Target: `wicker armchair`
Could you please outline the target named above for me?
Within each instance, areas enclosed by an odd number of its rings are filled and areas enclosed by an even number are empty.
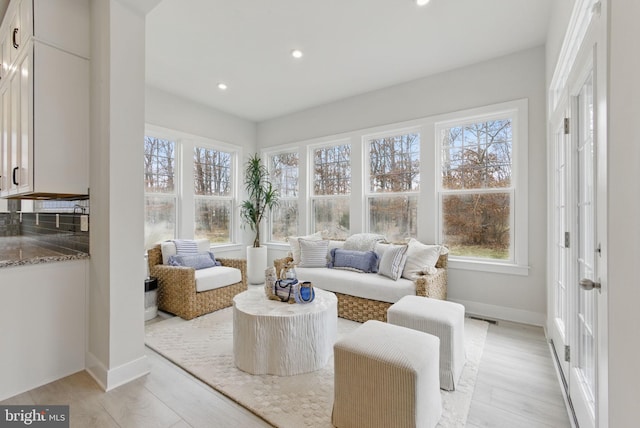
[[[347,319],[363,323],[369,320],[387,321],[387,311],[392,303],[375,300],[334,292],[338,300],[338,316]],[[446,300],[447,292],[447,274],[448,254],[442,254],[436,263],[437,273],[430,275],[422,275],[415,279],[416,289],[416,295],[438,299]],[[279,275],[285,265],[293,261],[292,257],[287,257],[274,260],[274,264],[276,271]],[[318,284],[318,288],[322,288],[322,284]]]
[[[200,292],[196,292],[195,269],[187,267],[166,266],[162,264],[162,253],[160,245],[148,250],[148,262],[150,275],[158,279],[158,306],[160,310],[171,313],[188,320],[217,310],[232,306],[233,297],[240,292],[247,290],[246,260],[236,259],[217,259],[222,265],[236,268],[240,270],[242,275],[242,281],[237,283],[211,290]]]

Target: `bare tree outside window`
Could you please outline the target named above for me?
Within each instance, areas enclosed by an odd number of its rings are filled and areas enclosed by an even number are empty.
[[[440,131],[441,145],[441,164],[442,230],[444,243],[449,246],[452,255],[480,258],[501,259],[510,259],[512,252],[512,238],[511,234],[513,197],[512,178],[512,156],[513,134],[511,118],[504,118],[445,128]]]
[[[351,146],[347,144],[317,148],[313,150],[313,194],[311,204],[314,222],[313,226],[315,231],[327,231],[329,237],[336,238],[346,238],[350,233],[350,220],[349,197],[351,193]]]
[[[195,237],[199,239],[207,239],[212,243],[224,243],[231,242],[231,230],[233,206],[232,193],[232,176],[233,154],[209,148],[194,147],[194,182],[195,204]]]
[[[279,206],[272,210],[270,218],[271,230],[271,240],[278,242],[285,242],[288,236],[298,235],[298,208],[299,156],[297,152],[288,152],[271,155],[269,168],[273,183],[279,194]]]
[[[420,180],[420,133],[404,133],[397,135],[368,139],[369,157],[369,190],[370,194],[368,198],[369,218],[369,231],[385,235],[389,241],[399,242],[417,236],[417,198]]]
[[[169,140],[149,136],[145,136],[144,143],[144,169],[145,191],[145,248],[150,248],[161,241],[175,237],[176,217],[175,172],[176,159],[175,155],[176,143]]]

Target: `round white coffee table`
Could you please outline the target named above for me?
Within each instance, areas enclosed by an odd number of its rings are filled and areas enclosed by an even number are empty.
[[[306,304],[292,304],[271,300],[266,297],[263,287],[250,287],[247,291],[237,294],[233,300],[233,345],[235,365],[240,369],[251,374],[269,374],[283,376],[300,374],[317,370],[325,366],[332,355],[337,332],[337,298],[333,293],[315,289],[316,296],[313,302]]]

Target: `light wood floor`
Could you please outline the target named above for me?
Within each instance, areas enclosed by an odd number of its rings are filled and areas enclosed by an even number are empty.
[[[71,427],[81,428],[102,427],[160,428],[167,427],[250,428],[271,426],[250,412],[196,379],[147,348],[152,371],[149,375],[108,392],[103,392],[86,372],[80,372],[6,400],[0,404],[70,404]],[[501,322],[497,325],[490,325],[467,424],[468,428],[490,427],[500,428],[571,427],[542,328],[505,322]]]

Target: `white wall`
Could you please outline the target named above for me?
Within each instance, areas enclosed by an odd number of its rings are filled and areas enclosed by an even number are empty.
[[[0,401],[84,369],[85,365],[85,308],[87,275],[88,269],[86,260],[62,262],[0,269],[0,335],[1,341],[0,364]]]
[[[143,282],[146,272],[144,265],[143,223],[144,219],[143,182],[140,167],[143,163],[144,113],[144,15],[115,0],[93,0],[92,5],[91,121],[90,177],[91,189],[91,252],[88,312],[88,328],[87,370],[108,390],[149,372],[144,347],[144,293]]]
[[[154,87],[147,86],[145,93],[145,124],[161,127],[199,137],[203,137],[223,143],[240,147],[242,151],[238,167],[242,168],[246,156],[257,150],[255,123],[221,111],[197,103],[166,92]],[[240,245],[220,247],[214,252],[222,257],[246,258],[245,246],[253,240],[249,230],[238,229]],[[194,212],[189,209],[184,209],[183,213],[188,216]],[[243,191],[240,186],[239,190],[240,194],[239,199],[242,200]],[[238,178],[240,184],[242,177],[239,172]]]
[[[569,23],[575,2],[575,0],[553,0],[549,23],[545,48],[546,50],[546,66],[547,88],[551,81]]]
[[[258,144],[261,149],[272,146],[434,115],[524,98],[529,100],[529,228],[528,233],[530,274],[526,276],[486,273],[449,269],[449,298],[466,303],[468,311],[483,315],[543,325],[546,311],[546,291],[545,286],[546,264],[546,201],[545,52],[543,46],[474,65],[324,105],[258,124]],[[272,250],[269,258],[280,255],[276,251]]]
[[[147,86],[145,93],[145,123],[203,137],[240,146],[252,152],[256,147],[256,124],[252,122],[218,110],[191,101],[166,92],[154,87]]]
[[[609,428],[638,426],[638,399],[640,395],[640,371],[637,366],[640,353],[640,312],[637,307],[640,300],[640,287],[638,283],[638,258],[640,252],[640,187],[640,141],[637,126],[640,115],[640,57],[638,53],[640,2],[610,1],[609,87],[608,190],[609,199],[608,212],[608,271],[609,359],[608,363],[609,379],[608,391],[609,395]]]

